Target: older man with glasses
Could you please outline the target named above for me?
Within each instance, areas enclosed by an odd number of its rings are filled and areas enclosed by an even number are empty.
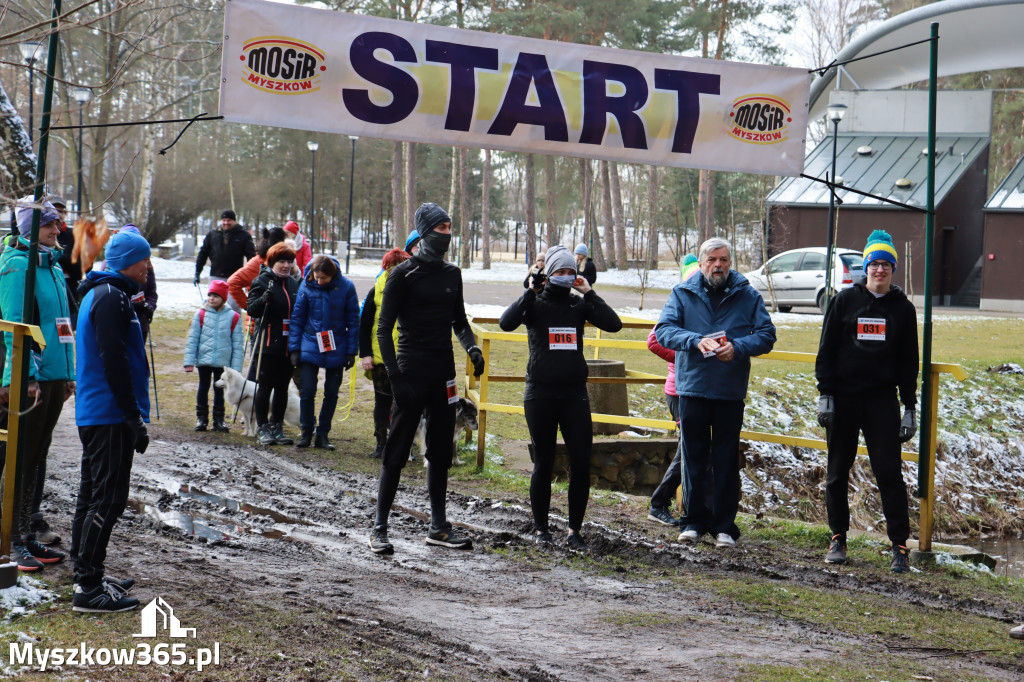
[[[846,563],[846,536],[849,526],[848,479],[857,451],[859,433],[864,433],[870,464],[880,492],[887,532],[893,548],[892,572],[909,572],[907,541],[910,532],[907,490],[902,474],[901,444],[911,439],[916,431],[916,387],[919,363],[916,309],[901,289],[890,282],[897,265],[897,253],[887,232],[876,229],[869,237],[863,256],[867,280],[837,294],[826,311],[816,363],[816,376],[820,395],[817,412],[819,424],[826,429],[828,448],[826,507],[832,536],[825,563]],[[906,408],[901,421],[899,407],[900,400]]]

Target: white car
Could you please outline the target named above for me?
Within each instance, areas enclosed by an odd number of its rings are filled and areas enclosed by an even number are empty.
[[[795,306],[817,306],[823,313],[825,308],[824,293],[825,285],[826,247],[807,247],[784,252],[774,257],[758,270],[743,274],[753,286],[758,289],[765,301],[766,306],[770,306],[772,299],[769,289],[769,276],[779,312],[788,312]],[[855,281],[863,278],[862,252],[844,248],[836,248],[833,270],[833,287],[836,292],[851,287]]]

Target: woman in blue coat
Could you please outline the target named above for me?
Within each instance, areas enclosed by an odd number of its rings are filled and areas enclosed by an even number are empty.
[[[340,273],[339,264],[332,258],[322,254],[315,257],[308,265],[293,308],[290,324],[289,350],[292,364],[300,368],[300,417],[301,435],[296,447],[309,447],[312,441],[316,448],[334,450],[328,439],[344,370],[353,368],[358,350],[359,313],[358,300],[354,285]],[[324,396],[317,425],[314,419],[314,403],[320,367],[325,369]]]

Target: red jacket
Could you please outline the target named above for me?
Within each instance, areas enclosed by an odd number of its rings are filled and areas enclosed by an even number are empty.
[[[299,233],[293,236],[289,234],[289,239],[295,243],[294,249],[296,253],[296,265],[299,271],[300,276],[305,273],[305,268],[312,259],[312,254],[310,245],[308,240],[303,234]]]
[[[668,365],[668,373],[664,388],[664,392],[668,395],[676,396],[675,379],[675,359],[676,351],[665,348],[658,343],[655,337],[655,332],[653,327],[647,339],[647,345],[649,350],[661,358],[667,361]]]

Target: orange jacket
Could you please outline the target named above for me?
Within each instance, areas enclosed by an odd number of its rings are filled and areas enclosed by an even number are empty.
[[[246,310],[248,303],[247,290],[259,273],[261,265],[264,263],[264,259],[258,255],[249,259],[245,265],[230,276],[228,280],[229,294],[234,301],[240,306],[242,310]]]

